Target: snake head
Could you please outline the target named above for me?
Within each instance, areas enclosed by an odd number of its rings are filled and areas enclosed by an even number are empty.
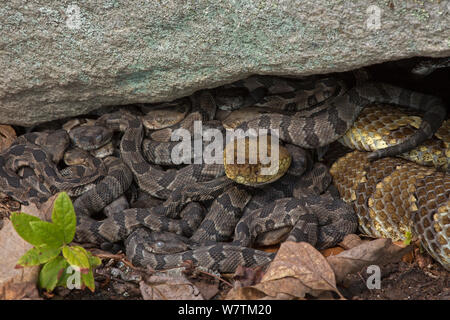
[[[146,238],[146,242],[144,245],[145,249],[153,253],[160,254],[164,254],[177,253],[186,251],[190,249],[189,245],[187,244],[187,240],[182,237],[172,233],[164,232],[151,232]]]
[[[87,125],[85,126],[80,126],[70,130],[69,134],[70,138],[74,145],[84,150],[91,150],[96,149],[108,143],[111,139],[113,134],[112,130],[102,126],[92,125]]]
[[[225,171],[228,178],[238,183],[251,186],[257,186],[271,183],[279,179],[286,173],[290,166],[292,158],[287,149],[277,143],[274,144],[270,136],[259,136],[256,138],[245,137],[236,139],[226,145],[223,155]],[[280,142],[276,138],[275,142]]]

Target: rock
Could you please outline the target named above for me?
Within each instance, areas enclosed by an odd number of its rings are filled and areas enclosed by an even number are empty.
[[[211,0],[193,1],[139,1],[129,2],[110,0],[85,1],[74,4],[53,0],[39,0],[31,2],[12,0],[1,5],[0,12],[0,65],[2,72],[0,83],[0,122],[6,124],[30,125],[54,119],[85,113],[101,106],[166,101],[190,94],[199,89],[214,87],[240,79],[254,73],[271,74],[307,75],[349,70],[366,65],[415,56],[450,56],[450,6],[448,1],[370,1],[313,0],[299,2],[294,0],[216,1]]]

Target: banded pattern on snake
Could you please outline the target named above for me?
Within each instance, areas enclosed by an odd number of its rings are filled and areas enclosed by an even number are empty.
[[[224,167],[220,165],[189,165],[180,169],[161,170],[157,165],[147,162],[142,148],[157,142],[168,143],[167,138],[175,128],[198,119],[209,121],[215,117],[214,101],[222,101],[220,95],[216,97],[208,91],[197,92],[192,99],[192,105],[188,120],[175,119],[161,131],[150,132],[150,142],[143,143],[145,130],[140,118],[129,113],[119,112],[100,117],[95,124],[124,132],[120,142],[120,160],[112,158],[105,159],[108,171],[94,189],[90,190],[75,201],[78,221],[77,240],[96,242],[126,240],[127,254],[133,263],[161,268],[178,265],[185,259],[224,272],[231,272],[239,265],[254,266],[270,262],[274,255],[253,249],[249,246],[271,238],[268,234],[275,234],[277,239],[286,237],[298,241],[307,241],[320,247],[333,245],[347,233],[354,231],[357,225],[356,219],[349,206],[325,193],[327,170],[317,165],[312,167],[301,148],[317,148],[337,140],[348,130],[364,107],[373,102],[393,103],[425,112],[420,126],[408,139],[390,147],[371,152],[370,159],[406,152],[432,136],[445,118],[445,104],[438,98],[381,83],[368,82],[349,89],[339,83],[326,78],[316,81],[309,94],[299,88],[307,82],[273,77],[251,77],[245,84],[248,95],[242,99],[240,105],[256,105],[269,110],[238,125],[242,129],[279,129],[279,137],[296,156],[287,174],[271,184],[256,188],[236,184],[224,175]],[[97,181],[101,176],[66,179],[59,176],[57,168],[50,161],[52,157],[35,144],[29,142],[11,148],[0,155],[0,185],[21,201],[30,197],[41,203],[43,198],[28,194],[20,195],[24,182],[15,172],[22,166],[29,166],[49,185],[57,186],[45,191],[52,193]],[[134,178],[140,190],[165,201],[160,205],[147,209],[126,209],[99,222],[90,217],[127,190]],[[174,233],[186,238],[189,250],[169,254],[155,253],[154,247],[145,241],[151,237],[151,231]],[[273,205],[264,208],[262,194],[269,194],[273,189],[278,197],[273,199]],[[206,216],[202,207],[210,203]],[[305,180],[309,183],[312,187],[305,187]]]

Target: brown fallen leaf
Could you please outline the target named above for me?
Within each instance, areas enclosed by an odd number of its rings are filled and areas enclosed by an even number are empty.
[[[260,300],[265,298],[268,297],[265,293],[256,288],[252,286],[248,287],[243,287],[234,289],[234,288],[229,291],[225,297],[224,300]],[[289,296],[289,300],[291,300],[294,298],[291,296]],[[276,300],[275,296],[270,298],[271,299]]]
[[[261,281],[264,274],[263,268],[262,267],[250,268],[239,266],[236,270],[234,275],[233,276],[234,283],[233,284],[234,288],[246,287],[251,286],[260,282]]]
[[[349,234],[344,237],[344,238],[338,245],[346,250],[353,248],[363,243],[364,242],[358,235],[354,234]]]
[[[255,249],[271,253],[276,252],[279,250],[280,246],[281,245],[277,244],[275,245],[263,246],[259,247],[259,246],[255,248]]]
[[[414,257],[419,267],[419,268],[423,269],[433,263],[433,261],[431,257],[425,252],[421,253],[419,247],[414,248],[413,259],[414,261]],[[405,258],[405,256],[403,259],[404,262]],[[407,261],[411,263],[412,261]]]
[[[0,299],[21,299],[30,298],[32,299],[36,297],[36,287],[39,271],[39,266],[15,269],[17,262],[22,255],[32,247],[32,245],[23,240],[16,232],[9,219],[4,219],[4,225],[0,232]],[[42,205],[40,210],[33,204],[26,206],[22,206],[21,211],[48,221],[51,216],[51,210],[55,196]]]
[[[220,282],[219,281],[215,279],[211,280],[212,279],[201,278],[203,279],[190,279],[191,283],[198,289],[205,300],[209,300],[216,296],[219,292],[219,286]]]
[[[385,264],[398,261],[408,252],[412,251],[412,246],[402,247],[396,245],[392,243],[391,239],[377,239],[369,242],[365,242],[358,246],[343,252],[335,256],[330,256],[326,258],[335,273],[337,283],[341,283],[348,274],[356,273],[360,271],[364,268],[371,265],[376,265],[381,266]]]
[[[14,129],[11,126],[7,125],[1,125],[0,123],[0,152],[8,148],[13,142],[16,138],[16,133]]]
[[[27,282],[21,282],[17,283],[11,282],[5,283],[0,290],[0,300],[41,300],[38,289],[37,289],[35,281],[29,281]]]
[[[344,249],[340,247],[331,247],[333,248],[328,248],[320,251],[324,257],[326,257],[336,255],[344,251]]]
[[[408,263],[413,263],[415,259],[415,250],[412,250],[408,252],[401,258],[401,261]],[[406,247],[405,243],[402,241],[394,241],[393,244],[394,244],[401,247]],[[414,244],[413,242],[413,246],[417,246]]]
[[[227,299],[261,299],[265,298],[270,299],[303,299],[307,293],[317,297],[326,291],[334,291],[341,297],[336,285],[334,272],[323,255],[308,243],[302,242],[297,243],[289,241],[282,244],[275,258],[269,266],[260,283],[249,287],[237,288],[231,289],[226,298]]]
[[[172,276],[166,275],[152,275],[144,281],[140,281],[139,285],[142,296],[144,300],[204,300],[198,288],[181,275]]]

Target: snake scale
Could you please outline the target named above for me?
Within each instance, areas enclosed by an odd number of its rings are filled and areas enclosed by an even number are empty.
[[[420,124],[421,118],[409,110],[385,105],[381,106],[373,105],[363,110],[352,128],[339,141],[346,146],[358,150],[339,159],[332,165],[330,172],[333,176],[333,181],[345,202],[351,203],[358,216],[360,231],[374,237],[385,237],[398,240],[414,239],[419,239],[423,247],[448,270],[450,270],[450,178],[448,174],[450,157],[450,123],[447,119],[432,137],[419,146],[395,157],[387,157],[370,163],[366,152],[381,148],[392,142],[403,141],[409,137]]]
[[[366,152],[354,151],[335,162],[331,169],[333,180],[344,200],[351,203],[358,216],[360,229],[366,234],[376,237],[384,237],[396,240],[407,240],[410,233],[413,238],[419,238],[425,249],[448,270],[450,270],[450,202],[449,198],[450,190],[450,176],[433,168],[424,167],[402,159],[388,157],[369,163]]]
[[[320,248],[335,245],[346,233],[354,232],[357,226],[357,219],[349,206],[324,191],[331,180],[326,169],[318,165],[307,164],[305,153],[301,148],[316,148],[324,146],[342,137],[365,107],[372,102],[392,103],[424,112],[421,124],[406,140],[392,146],[372,152],[368,157],[373,159],[407,152],[432,136],[445,119],[445,106],[441,100],[435,97],[381,83],[368,82],[349,88],[327,78],[307,84],[301,81],[301,90],[293,79],[282,79],[274,77],[252,77],[247,81],[242,81],[248,94],[237,103],[241,106],[267,107],[267,111],[238,125],[242,129],[278,129],[279,137],[294,156],[291,166],[285,175],[273,183],[256,188],[237,184],[224,175],[224,165],[188,165],[180,169],[163,170],[145,159],[146,152],[142,148],[153,143],[170,143],[166,138],[181,121],[178,117],[161,131],[149,132],[151,140],[143,141],[146,131],[140,118],[127,112],[108,114],[98,119],[95,124],[123,132],[120,142],[120,158],[105,158],[107,173],[68,179],[60,176],[56,167],[51,164],[51,155],[43,148],[32,142],[16,145],[0,155],[0,185],[19,201],[29,197],[41,203],[42,197],[23,193],[22,178],[15,173],[19,167],[31,167],[39,178],[53,187],[50,193],[97,181],[96,186],[78,198],[74,204],[77,214],[77,240],[97,243],[125,240],[127,255],[136,265],[149,265],[157,269],[174,267],[186,260],[223,272],[233,272],[238,265],[253,266],[265,264],[271,261],[273,254],[253,249],[252,245],[271,243],[271,238],[310,242]],[[134,179],[141,190],[164,201],[159,205],[149,208],[126,209],[99,221],[90,217],[127,190]],[[213,95],[207,90],[193,95],[191,112],[185,116],[209,122],[215,117],[214,103],[223,97]],[[160,253],[148,242],[152,237],[152,232],[171,232],[186,240],[182,252]],[[262,200],[271,193],[277,196],[269,206]],[[305,94],[305,84],[312,91]]]

